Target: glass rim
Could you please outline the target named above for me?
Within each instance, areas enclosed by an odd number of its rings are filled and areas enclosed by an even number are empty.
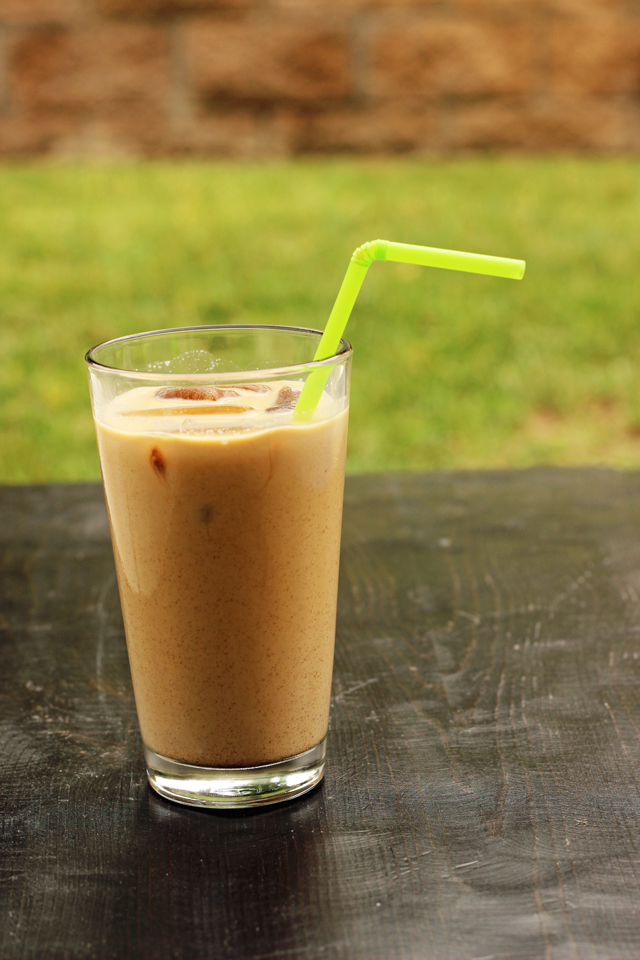
[[[110,366],[95,359],[94,353],[104,347],[150,338],[166,334],[193,332],[219,332],[233,330],[244,330],[261,331],[268,330],[289,333],[314,334],[321,338],[323,332],[312,328],[270,324],[207,324],[147,331],[103,341],[88,350],[84,358],[89,370],[94,370],[113,375],[125,376],[131,379],[177,381],[197,381],[208,380],[236,382],[245,373],[255,379],[282,376],[295,372],[319,369],[332,365],[349,357],[354,352],[351,344],[345,337],[341,338],[338,351],[331,356],[323,359],[262,369],[220,372],[210,371],[199,373],[167,373],[152,371],[128,370],[124,368]]]

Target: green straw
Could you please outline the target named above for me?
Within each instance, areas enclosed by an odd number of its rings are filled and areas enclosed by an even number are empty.
[[[375,240],[360,246],[353,254],[313,361],[331,358],[337,351],[353,307],[369,267],[376,260],[386,260],[482,274],[513,279],[522,279],[526,268],[524,261],[379,240]],[[295,407],[294,418],[298,420],[307,420],[311,418],[319,401],[332,368],[328,367],[313,371],[308,377]]]

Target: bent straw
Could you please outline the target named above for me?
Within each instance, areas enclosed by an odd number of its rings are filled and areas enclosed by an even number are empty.
[[[379,240],[362,244],[353,254],[313,361],[325,359],[336,353],[355,302],[369,267],[376,260],[386,260],[482,274],[513,279],[522,279],[526,266],[524,261]],[[313,371],[306,380],[295,408],[294,420],[308,420],[313,415],[331,371],[329,367]]]

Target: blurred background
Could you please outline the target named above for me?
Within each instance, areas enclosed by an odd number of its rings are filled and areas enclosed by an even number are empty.
[[[177,325],[224,322],[284,323],[323,328],[354,247],[375,237],[526,259],[529,270],[521,283],[393,264],[377,264],[370,270],[347,331],[355,350],[348,469],[353,472],[590,463],[640,468],[640,161],[640,3],[635,0],[0,0],[0,482],[73,481],[100,477],[82,355],[91,345],[114,336]]]

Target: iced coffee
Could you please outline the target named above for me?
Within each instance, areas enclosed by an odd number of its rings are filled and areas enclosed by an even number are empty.
[[[94,413],[136,704],[152,785],[172,798],[198,804],[197,791],[163,790],[163,780],[198,778],[198,770],[216,770],[227,785],[235,770],[273,769],[275,780],[282,765],[293,784],[296,757],[318,756],[327,731],[332,673],[349,389],[325,390],[311,420],[297,423],[294,409],[303,382],[290,376],[249,380],[244,375],[237,382],[146,384],[118,391],[94,390]],[[272,801],[292,793],[284,788],[258,792],[251,775],[244,794],[227,797],[228,805]]]

